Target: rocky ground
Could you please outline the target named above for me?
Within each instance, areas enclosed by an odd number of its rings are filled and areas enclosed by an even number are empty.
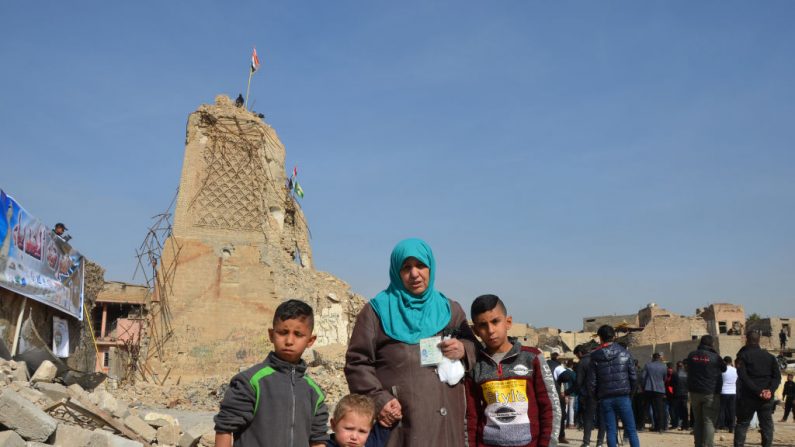
[[[66,386],[56,383],[54,366],[45,362],[30,379],[24,363],[0,360],[0,447],[37,447],[50,446],[73,447],[136,447],[149,446],[214,447],[213,418],[230,378],[211,378],[188,384],[173,384],[162,386],[144,382],[119,386],[107,381],[89,393],[76,385]],[[342,372],[342,360],[323,360],[310,367],[310,374],[327,393],[330,409],[348,391]],[[640,441],[643,446],[678,447],[690,447],[693,442],[692,434],[685,431],[670,431],[664,434],[640,432]],[[774,447],[795,446],[795,422],[775,422]],[[733,438],[729,432],[718,432],[714,444],[719,447],[731,447]],[[578,446],[582,445],[582,430],[567,429],[568,445]],[[746,446],[760,445],[760,436],[757,430],[750,430]],[[777,421],[783,415],[780,408],[773,417]]]
[[[661,434],[646,431],[639,433],[640,445],[646,447],[693,447],[693,435],[687,431],[678,431],[674,430]],[[790,447],[795,446],[795,422],[775,422],[773,447]],[[733,443],[733,435],[724,430],[715,435],[715,447],[731,447]],[[582,445],[583,431],[574,429],[566,429],[568,445],[578,447]],[[760,446],[762,441],[758,430],[749,430],[745,446]],[[777,421],[781,418],[782,412],[780,408],[774,416],[774,420]],[[593,431],[591,446],[595,446],[596,431]],[[624,442],[624,447],[629,447],[628,442]]]

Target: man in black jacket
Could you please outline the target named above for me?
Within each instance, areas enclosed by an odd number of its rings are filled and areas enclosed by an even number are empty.
[[[583,430],[583,439],[581,447],[589,447],[591,439],[591,434],[593,429],[597,406],[596,398],[588,393],[588,374],[590,362],[590,349],[584,345],[579,345],[575,348],[574,353],[579,359],[576,372],[576,379],[580,409],[581,409]]]
[[[710,335],[703,335],[697,349],[689,354],[686,360],[686,364],[688,375],[688,388],[694,416],[693,430],[695,447],[712,447],[714,443],[714,436],[717,418],[719,413],[720,395],[722,384],[722,372],[726,371],[726,366],[714,348],[714,338]]]
[[[616,333],[610,325],[602,325],[597,332],[602,344],[591,353],[591,362],[589,366],[588,381],[589,393],[598,399],[598,407],[604,424],[606,428],[608,447],[616,447],[617,439],[617,431],[616,414],[622,421],[631,447],[640,447],[629,395],[637,383],[637,376],[632,357],[625,348],[613,341]]]
[[[754,413],[757,413],[762,434],[762,447],[768,447],[772,445],[774,431],[773,426],[772,413],[774,406],[773,392],[777,389],[781,381],[781,375],[778,363],[773,355],[761,349],[759,345],[759,332],[753,331],[746,334],[746,345],[738,352],[736,360],[738,376],[738,392],[737,421],[734,436],[734,447],[743,447],[745,442],[747,430]]]
[[[687,430],[689,427],[688,402],[687,373],[684,368],[684,363],[680,360],[676,365],[676,370],[672,376],[673,400],[671,411],[671,420],[672,428],[677,428],[680,430]]]

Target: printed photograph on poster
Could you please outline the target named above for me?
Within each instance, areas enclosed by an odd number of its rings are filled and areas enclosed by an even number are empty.
[[[53,345],[52,350],[55,355],[60,358],[64,358],[69,356],[69,339],[68,320],[53,316]]]

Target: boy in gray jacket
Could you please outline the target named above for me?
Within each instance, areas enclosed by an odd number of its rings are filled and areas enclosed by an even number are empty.
[[[301,358],[304,350],[312,345],[317,337],[313,333],[313,312],[310,306],[300,300],[288,300],[277,307],[273,321],[273,328],[268,330],[274,349],[263,362],[234,376],[221,404],[220,411],[215,417],[216,447],[323,447],[328,439],[327,428],[328,413],[324,394],[315,382],[305,374],[307,365]]]

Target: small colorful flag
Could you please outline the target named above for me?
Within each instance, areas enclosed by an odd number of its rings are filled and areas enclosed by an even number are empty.
[[[297,166],[294,166],[293,173],[293,177],[297,177]]]
[[[251,65],[250,70],[251,68],[251,73],[253,73],[260,67],[260,62],[255,48],[254,47],[251,59]]]
[[[296,195],[301,198],[304,198],[304,192],[297,180],[294,183],[294,190]]]

